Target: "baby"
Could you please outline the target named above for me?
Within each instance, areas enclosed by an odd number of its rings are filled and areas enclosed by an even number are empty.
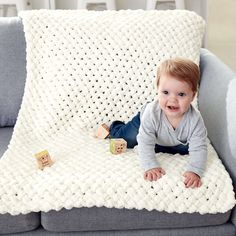
[[[186,187],[192,187],[190,188],[200,187],[202,183],[200,178],[203,174],[207,157],[207,142],[206,144],[207,132],[203,120],[199,112],[191,104],[197,92],[200,76],[199,67],[194,63],[187,59],[178,58],[166,60],[162,63],[158,69],[157,76],[158,99],[148,104],[130,121],[126,124],[120,121],[114,121],[110,128],[110,134],[111,138],[124,138],[127,142],[127,146],[131,148],[138,144],[138,152],[141,165],[144,170],[144,179],[150,181],[156,181],[165,175],[165,171],[160,165],[156,158],[155,153],[160,152],[175,154],[189,154],[189,162],[185,173],[183,174],[185,178],[184,182]]]

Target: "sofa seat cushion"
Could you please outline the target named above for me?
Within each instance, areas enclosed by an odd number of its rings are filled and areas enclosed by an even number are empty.
[[[40,225],[40,213],[32,213],[28,214],[24,214],[26,215],[21,214],[19,215],[13,216],[9,214],[0,214],[0,234],[23,232],[32,230],[36,228]],[[13,131],[13,127],[8,127],[4,128],[0,128],[0,159],[3,154],[7,148],[10,139]]]
[[[0,234],[6,234],[23,232],[30,231],[35,229],[39,227],[40,223],[40,214],[38,213],[21,214],[19,215],[13,216],[7,213],[8,214],[0,214]]]
[[[58,232],[63,231],[63,232],[70,231],[86,231],[109,230],[145,229],[169,228],[192,227],[196,227],[218,225],[226,223],[230,216],[230,212],[214,214],[206,214],[202,215],[198,213],[188,214],[190,213],[185,213],[181,214],[175,213],[160,212],[155,210],[151,211],[144,210],[107,208],[103,207],[97,208],[96,206],[91,208],[73,208],[70,210],[63,209],[59,211],[52,210],[46,213],[44,212],[41,213],[41,223],[46,230]]]

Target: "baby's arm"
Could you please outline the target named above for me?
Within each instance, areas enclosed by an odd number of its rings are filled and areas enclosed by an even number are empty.
[[[186,172],[184,173],[185,179],[184,183],[186,184],[186,187],[200,187],[202,183],[201,178],[204,172],[207,158],[207,133],[203,120],[201,116],[199,116],[199,118],[196,123],[193,130],[191,137],[189,141],[189,151],[190,157]]]
[[[155,146],[157,137],[156,134],[155,122],[155,118],[153,115],[152,108],[151,104],[148,104],[141,118],[141,122],[139,130],[139,133],[137,137],[139,158],[141,165],[145,172],[144,175],[144,179],[148,180],[150,181],[159,179],[164,173],[164,171],[160,166],[160,165],[156,159],[155,154]]]

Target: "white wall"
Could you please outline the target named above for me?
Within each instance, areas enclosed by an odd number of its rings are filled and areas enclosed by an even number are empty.
[[[208,34],[208,49],[215,53],[216,55],[228,65],[236,72],[236,0],[209,0],[208,9],[209,7]]]

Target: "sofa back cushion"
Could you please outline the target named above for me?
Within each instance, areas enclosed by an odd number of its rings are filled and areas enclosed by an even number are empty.
[[[185,57],[199,63],[200,46],[204,29],[204,22],[202,18],[193,12],[185,11],[145,11],[139,10],[92,12],[94,11],[61,11],[49,12],[45,10],[38,12],[21,12],[25,25],[27,48],[27,88],[30,92],[24,96],[24,100],[31,100],[31,105],[39,98],[38,104],[45,111],[40,111],[38,107],[32,111],[31,116],[36,117],[38,122],[44,123],[42,113],[48,115],[53,127],[56,123],[61,127],[71,122],[69,118],[79,126],[87,130],[96,129],[97,125],[104,122],[109,123],[116,119],[127,121],[148,101],[155,99],[156,93],[153,84],[156,78],[157,68],[163,60],[176,57]],[[43,20],[39,19],[43,15]]]
[[[25,41],[22,24],[21,20],[17,17],[9,18],[0,18],[0,83],[0,127],[9,126],[13,126],[15,123],[22,99],[25,80],[26,74],[26,64]]]

